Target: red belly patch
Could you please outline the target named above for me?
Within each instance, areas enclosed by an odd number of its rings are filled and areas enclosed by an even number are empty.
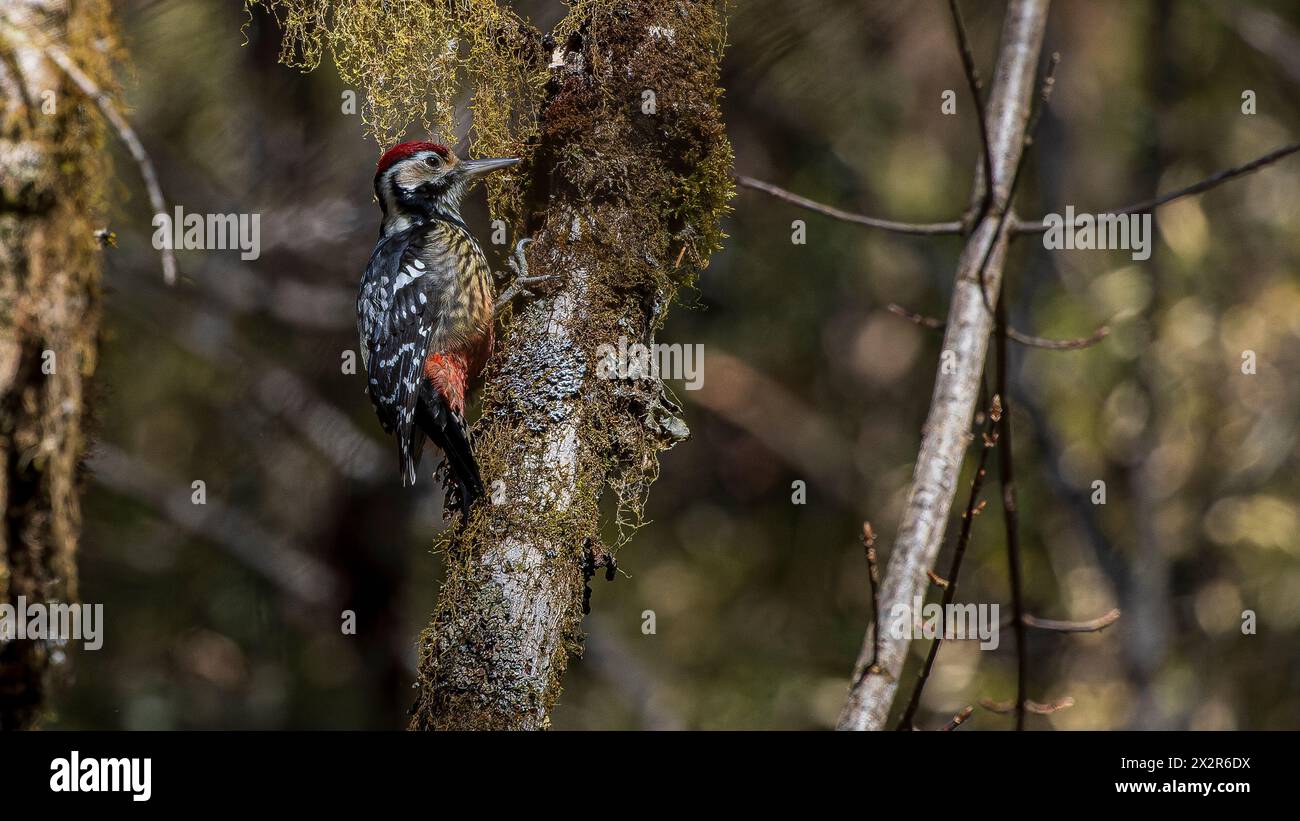
[[[462,354],[443,352],[430,353],[425,362],[423,370],[426,378],[447,404],[450,409],[459,414],[463,414],[468,376],[467,360]]]

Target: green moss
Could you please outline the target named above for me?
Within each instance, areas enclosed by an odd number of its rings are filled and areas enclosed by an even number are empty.
[[[251,21],[254,7],[268,12],[283,32],[280,62],[303,71],[313,71],[328,52],[345,83],[363,94],[362,118],[374,139],[384,147],[400,140],[412,126],[418,126],[421,136],[449,141],[454,133],[457,100],[464,86],[471,90],[472,135],[478,152],[491,156],[517,156],[523,149],[525,139],[535,131],[535,114],[546,77],[539,34],[509,8],[502,8],[493,0],[244,0]],[[518,194],[518,182],[505,171],[489,181],[489,197],[496,214],[511,210],[510,197]]]
[[[708,0],[680,0],[672,3],[577,0],[551,37],[560,47],[543,56],[540,35],[491,2],[411,3],[388,0],[391,17],[374,17],[379,0],[247,0],[272,10],[287,27],[285,61],[309,69],[329,47],[346,79],[366,88],[374,133],[408,125],[415,98],[431,98],[433,124],[449,130],[455,90],[452,67],[462,71],[474,91],[474,135],[481,153],[519,152],[525,161],[490,194],[493,211],[536,239],[529,249],[530,268],[564,278],[550,294],[509,319],[487,371],[474,448],[489,491],[498,480],[507,488],[508,503],[479,505],[469,520],[449,529],[438,542],[448,569],[431,624],[421,637],[420,695],[412,725],[419,728],[540,726],[558,694],[569,654],[581,651],[583,592],[601,545],[600,501],[608,494],[614,500],[615,552],[643,522],[643,502],[659,471],[659,454],[686,435],[660,380],[596,378],[597,350],[620,339],[651,343],[679,289],[688,286],[722,241],[721,221],[730,207],[732,154],[720,116],[719,62],[726,35],[721,6]],[[533,591],[548,604],[543,668],[520,625],[531,616],[513,612]],[[557,436],[573,436],[574,474],[553,483],[546,473]],[[561,297],[575,302],[563,329],[548,324]],[[429,45],[446,41],[448,31],[461,39],[454,57]],[[411,65],[432,65],[429,78],[412,77]],[[398,37],[392,49],[382,47],[386,36]],[[507,586],[526,591],[506,599]],[[563,500],[546,495],[560,486]],[[653,111],[642,107],[653,94]]]

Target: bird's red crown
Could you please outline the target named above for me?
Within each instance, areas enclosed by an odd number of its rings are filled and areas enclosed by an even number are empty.
[[[429,142],[412,141],[396,145],[383,153],[378,162],[376,175],[380,175],[397,162],[416,153],[423,151],[434,151],[445,159],[449,157],[449,149],[441,144]]]

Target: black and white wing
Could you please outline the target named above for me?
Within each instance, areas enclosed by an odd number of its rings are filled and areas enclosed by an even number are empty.
[[[369,394],[384,431],[396,434],[403,485],[414,484],[424,437],[416,426],[416,408],[423,376],[423,366],[442,321],[444,300],[454,284],[454,272],[443,264],[447,253],[433,232],[418,226],[395,233],[378,244],[373,253],[358,296],[358,329]]]

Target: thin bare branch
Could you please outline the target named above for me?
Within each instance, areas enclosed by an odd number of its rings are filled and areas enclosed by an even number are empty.
[[[868,567],[868,578],[871,594],[872,616],[872,623],[879,625],[879,614],[878,591],[880,579],[875,546],[876,536],[870,522],[863,522],[861,538],[863,543]],[[869,665],[864,668],[861,675],[877,672],[876,660],[878,653],[878,647]],[[877,637],[879,631],[877,626]]]
[[[1050,703],[1042,703],[1025,700],[1022,704],[1023,711],[1038,715],[1047,715],[1075,706],[1075,699],[1067,696]],[[990,699],[982,699],[978,702],[982,708],[998,714],[1009,714],[1016,711],[1016,703],[1009,701],[1001,702]]]
[[[1120,618],[1121,612],[1120,608],[1115,608],[1094,619],[1083,621],[1055,620],[1036,617],[1029,614],[1024,614],[1022,620],[1026,627],[1047,631],[1066,633],[1078,633],[1099,632],[1113,624]]]
[[[1008,369],[1009,365],[1008,346],[1009,330],[1005,278],[996,298],[995,323],[996,390],[1004,402],[1003,412],[998,420],[998,436],[1003,445],[998,457],[1000,472],[1001,495],[1008,562],[1009,581],[1014,619],[1013,627],[1016,638],[1017,674],[1016,730],[1024,730],[1028,667],[1027,646],[1023,616],[1024,609],[1018,522],[1018,507],[1015,482]],[[1039,104],[1031,112],[1022,135],[1022,151],[1015,166],[1005,203],[999,213],[998,230],[1000,235],[1011,211],[1022,168],[1043,111],[1049,105],[1055,81],[1055,72],[1060,60],[1059,54],[1052,53],[1041,87]],[[989,296],[984,286],[984,269],[990,254],[986,253],[980,269],[980,291],[987,308]]]
[[[1008,394],[1009,382],[1009,369],[1006,298],[1004,289],[997,300],[995,320],[997,329],[995,349],[996,367],[996,390],[1003,397],[1004,405],[1003,412],[997,422],[999,439],[1002,445],[998,458],[1000,473],[1001,496],[1007,552],[1010,591],[1012,601],[1014,633],[1016,637],[1017,675],[1016,730],[1022,730],[1024,725],[1028,667],[1027,648],[1024,618],[1024,604],[1018,520],[1018,505],[1015,480],[1010,402]]]
[[[917,325],[935,330],[943,330],[947,324],[941,319],[928,316],[915,312],[909,310],[895,303],[890,303],[885,307],[892,313]]]
[[[734,180],[739,186],[759,191],[791,204],[844,222],[866,226],[904,234],[930,236],[943,235],[959,235],[964,232],[962,221],[954,221],[938,223],[907,223],[877,218],[846,211],[814,201],[763,181],[742,175],[735,175]]]
[[[93,100],[105,118],[117,133],[138,167],[155,214],[167,213],[167,208],[153,163],[138,136],[128,121],[118,110],[110,95],[105,92],[57,45],[47,42],[37,42],[20,28],[4,11],[0,9],[0,15],[8,25],[6,30],[12,37],[25,45],[41,50],[85,95]],[[169,285],[176,283],[177,265],[173,249],[164,246],[160,251],[165,282]]]
[[[1026,155],[1033,142],[1035,132],[1043,111],[1049,104],[1055,81],[1055,73],[1060,61],[1060,53],[1052,53],[1044,79],[1041,85],[1039,104],[1033,108],[1022,133],[1022,149],[1014,168],[1005,198],[998,214],[997,227],[997,236],[1001,236],[1004,228],[1010,218],[1014,198]],[[984,305],[989,312],[993,311],[985,281],[985,273],[992,251],[991,245],[981,262],[977,276]]]
[[[973,705],[968,705],[953,717],[940,731],[952,731],[964,723],[970,718],[974,711]]]
[[[978,510],[979,496],[986,473],[985,468],[989,452],[996,445],[997,435],[995,426],[1002,413],[1000,397],[995,395],[990,406],[989,415],[966,506],[964,512],[948,575],[943,585],[942,612],[947,613],[955,598],[958,578],[965,552],[969,544],[974,520]],[[924,688],[929,678],[945,635],[941,630],[932,641],[926,658],[897,729],[901,730],[912,729]]]
[[[995,190],[993,174],[994,169],[982,94],[983,84],[976,66],[966,27],[957,0],[949,0],[949,10],[953,19],[958,48],[976,114],[981,145],[984,188],[983,195],[978,197],[980,205],[971,222],[972,226],[978,223],[988,211]]]
[[[1005,277],[996,297],[995,322],[996,390],[1004,402],[1002,412],[997,420],[998,438],[1003,444],[998,457],[1005,536],[1016,641],[1017,669],[1016,731],[1024,728],[1028,668],[1027,647],[1024,620],[1023,588],[1018,523],[1018,508],[1015,480],[1008,370],[1009,366],[1008,347],[1009,329]],[[1016,161],[1006,197],[999,212],[996,233],[1000,237],[1012,206],[1022,169],[1042,113],[1050,103],[1055,81],[1055,72],[1060,60],[1059,54],[1052,53],[1041,87],[1040,102],[1030,113],[1022,133],[1022,149]],[[979,270],[979,287],[986,309],[989,299],[984,280],[984,272],[992,249],[986,252]]]
[[[978,292],[977,268],[990,243],[997,246],[985,270],[989,286],[995,293],[1000,284],[1007,243],[1006,231],[999,232],[995,220],[986,215],[970,232],[957,267],[943,346],[945,360],[955,361],[957,368],[939,368],[908,495],[880,590],[881,612],[893,612],[893,606],[909,603],[930,584],[925,571],[933,567],[951,511],[982,380],[992,323]],[[1005,16],[997,68],[987,113],[995,171],[995,203],[1005,203],[1009,179],[1023,150],[1023,135],[1036,88],[1036,72],[1049,5],[1048,0],[1009,0]],[[840,729],[881,729],[886,726],[911,638],[882,634],[878,662],[883,674],[866,676],[852,688],[838,723]],[[854,675],[869,661],[875,647],[874,630],[866,631]]]
[[[1091,334],[1085,337],[1062,339],[1053,339],[1029,335],[1022,332],[1009,325],[1007,331],[1008,337],[1013,341],[1025,346],[1051,350],[1074,350],[1087,348],[1097,344],[1109,335],[1110,331],[1109,326],[1101,326]]]
[[[1251,161],[1221,171],[1190,185],[1141,202],[1104,212],[1104,215],[1122,215],[1147,213],[1176,200],[1204,192],[1235,178],[1249,174],[1280,160],[1300,150],[1300,140],[1277,148]],[[1048,229],[1043,221],[1032,222],[1015,222],[1010,231],[1014,234],[1040,234]],[[1068,229],[1073,226],[1063,226]]]
[[[1102,326],[1087,337],[1056,339],[1034,336],[1020,331],[1013,327],[1008,327],[1008,335],[1011,340],[1025,346],[1053,350],[1073,350],[1086,348],[1097,344],[1108,336],[1110,332],[1109,326]],[[917,313],[891,302],[887,307],[890,312],[915,324],[932,329],[941,330],[945,328],[945,321]]]

